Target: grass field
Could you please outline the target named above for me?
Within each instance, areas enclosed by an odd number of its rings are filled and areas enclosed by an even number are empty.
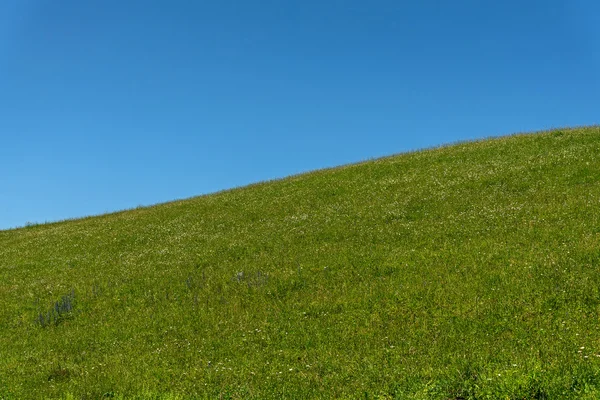
[[[61,399],[186,399],[190,398],[277,399],[330,398],[395,399],[600,399],[600,126],[505,137],[421,151],[287,178],[201,197],[107,215],[0,232],[0,399],[56,398]]]

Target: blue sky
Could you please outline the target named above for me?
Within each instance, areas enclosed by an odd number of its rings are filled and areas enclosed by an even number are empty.
[[[600,4],[596,1],[383,1],[301,0],[228,1],[4,0],[0,3],[0,230],[20,225],[96,214],[187,197],[302,172],[455,141],[533,130],[600,123]]]

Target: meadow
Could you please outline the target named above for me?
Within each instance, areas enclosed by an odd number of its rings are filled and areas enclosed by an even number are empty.
[[[365,399],[600,399],[600,126],[516,135],[450,145],[314,172],[190,199],[105,215],[0,231],[0,399],[299,399],[318,398]]]

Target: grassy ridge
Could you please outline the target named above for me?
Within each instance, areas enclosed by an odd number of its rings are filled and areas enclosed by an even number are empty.
[[[600,127],[594,127],[501,138],[411,153],[128,212],[0,232],[0,398],[201,398],[403,398],[416,399],[503,398],[599,398],[600,389]]]

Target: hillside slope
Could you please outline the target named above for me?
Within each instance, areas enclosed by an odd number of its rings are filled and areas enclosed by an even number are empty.
[[[410,153],[185,200],[115,214],[0,232],[0,398],[100,398],[104,396],[151,398],[191,397],[270,398],[358,397],[403,398],[600,398],[600,126],[506,137]]]

